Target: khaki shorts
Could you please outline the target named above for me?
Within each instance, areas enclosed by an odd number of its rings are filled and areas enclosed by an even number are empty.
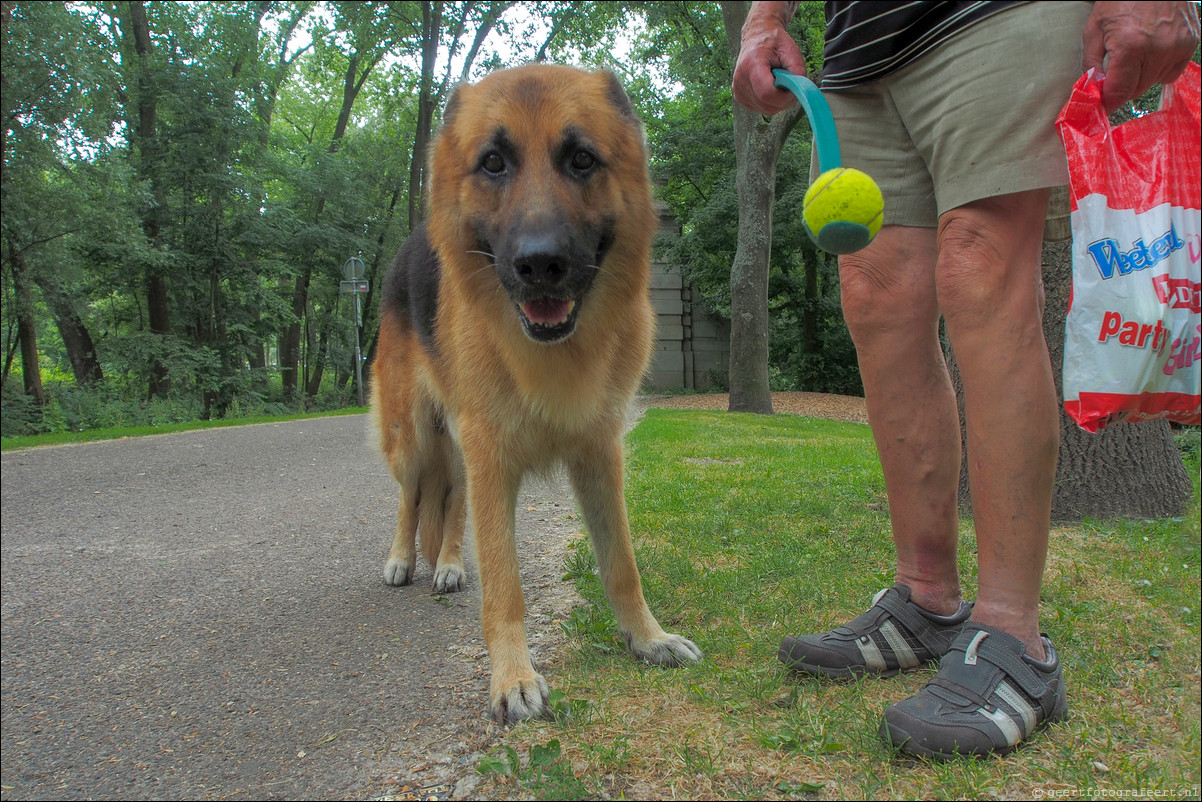
[[[1054,123],[1082,69],[1082,34],[1093,4],[1082,2],[1037,2],[1009,8],[974,24],[917,60],[873,83],[850,89],[824,92],[836,121],[843,165],[863,170],[876,180],[885,195],[885,224],[934,227],[941,213],[982,198],[1068,184],[1066,155]],[[814,158],[812,174],[819,169]]]

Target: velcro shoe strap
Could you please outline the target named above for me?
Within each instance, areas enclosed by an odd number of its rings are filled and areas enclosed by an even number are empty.
[[[1028,696],[1042,705],[1046,704],[1045,699],[1047,683],[1039,677],[1035,670],[1024,661],[1020,655],[1010,650],[1000,638],[991,636],[979,640],[977,648],[977,658],[986,660],[1013,678]],[[965,650],[957,648],[961,652]]]
[[[946,641],[941,642],[933,629],[935,625],[921,614],[912,603],[903,602],[896,594],[887,594],[877,601],[877,606],[885,610],[898,621],[932,654],[940,654],[946,647]]]
[[[937,675],[930,680],[928,684],[945,689],[968,701],[974,708],[992,707],[992,703],[984,696],[960,683],[946,678],[942,675]]]

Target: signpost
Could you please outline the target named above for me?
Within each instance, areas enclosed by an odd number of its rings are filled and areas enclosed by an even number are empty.
[[[362,361],[360,341],[360,331],[362,324],[360,300],[360,295],[368,292],[370,288],[369,282],[364,280],[365,266],[361,258],[351,257],[344,264],[343,271],[344,279],[340,284],[341,292],[352,294],[354,299],[356,330],[355,355],[355,374],[360,407],[366,404],[362,379]]]

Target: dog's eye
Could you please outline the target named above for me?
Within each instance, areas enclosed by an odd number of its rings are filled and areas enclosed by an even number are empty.
[[[582,149],[575,152],[572,157],[571,161],[571,165],[573,169],[579,172],[586,172],[592,169],[596,164],[596,159],[592,153]]]
[[[481,168],[488,173],[495,175],[503,173],[506,167],[505,159],[501,155],[494,150],[485,155],[480,164]]]

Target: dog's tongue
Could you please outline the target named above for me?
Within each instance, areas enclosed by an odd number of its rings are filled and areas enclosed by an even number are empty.
[[[553,326],[561,324],[568,319],[575,305],[575,301],[568,299],[559,299],[544,297],[536,300],[525,302],[521,306],[523,312],[530,322],[538,325]]]

